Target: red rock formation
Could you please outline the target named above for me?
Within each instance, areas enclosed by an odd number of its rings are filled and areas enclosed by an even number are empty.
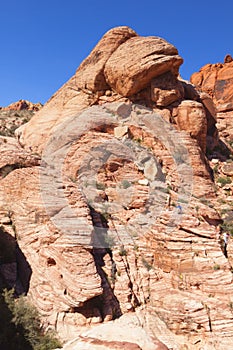
[[[206,149],[207,126],[207,121],[206,114],[204,108],[202,104],[196,101],[184,100],[178,107],[177,111],[177,115],[176,119],[179,130],[185,130],[189,132],[191,137],[197,140],[200,146],[205,153]]]
[[[152,108],[159,107],[166,107],[170,110],[177,106],[173,106],[173,102],[181,102],[185,95],[195,99],[200,98],[197,93],[192,93],[188,83],[180,81],[177,77],[179,67],[183,61],[175,47],[163,39],[156,37],[140,37],[132,30],[126,27],[119,27],[108,31],[86,59],[77,70],[75,75],[53,96],[28,124],[18,129],[17,134],[23,147],[30,147],[38,152],[42,151],[54,129],[72,115],[76,115],[89,106],[108,102],[125,101],[125,96],[129,96],[133,102],[145,104]],[[202,141],[201,146],[205,148]]]
[[[30,102],[26,100],[20,100],[18,101],[13,103],[6,107],[1,107],[0,109],[6,111],[14,110],[15,111],[26,110],[33,111],[37,111],[42,108],[42,104],[41,103],[37,103],[35,104]]]
[[[212,97],[216,107],[217,115],[218,129],[222,138],[227,141],[231,145],[233,141],[232,113],[233,109],[233,64],[231,55],[226,55],[223,63],[212,64],[208,64],[201,68],[199,72],[194,73],[191,77],[192,82],[196,87],[202,91],[206,92]]]
[[[227,59],[224,63],[208,64],[201,68],[199,72],[195,73],[191,76],[191,82],[203,91],[207,92],[213,99],[217,107],[218,112],[224,112],[233,109],[233,92],[232,88],[233,84],[233,64],[232,60]]]
[[[104,70],[106,63],[115,50],[121,45],[128,40],[133,37],[138,35],[131,29],[127,27],[118,27],[110,30],[106,33],[96,46],[91,53],[83,62],[77,70],[75,75],[77,87],[81,89],[87,89],[93,92],[107,90],[109,86],[106,81]]]
[[[5,136],[14,136],[14,131],[22,125],[29,121],[32,116],[33,116],[34,112],[38,111],[42,106],[40,103],[34,104],[28,101],[22,100],[19,101],[14,103],[6,107],[0,107],[0,135]]]
[[[158,76],[157,78],[152,80],[151,85],[151,99],[155,102],[157,106],[164,107],[171,105],[172,103],[183,99],[184,97],[184,88],[182,83],[170,72],[166,73]]]
[[[145,88],[152,79],[166,72],[171,71],[176,77],[178,74],[179,66],[183,63],[183,59],[179,56],[176,48],[163,39],[156,37],[134,37],[119,46],[107,61],[104,70],[107,81],[112,88],[120,94],[124,96],[130,96]]]
[[[113,323],[110,332],[105,328],[98,333],[85,335],[80,344],[103,349],[122,346],[122,342],[136,349],[156,349],[168,348],[197,350],[201,347],[223,349],[232,347],[232,263],[230,242],[228,259],[221,246],[220,216],[215,207],[218,199],[209,163],[204,153],[208,137],[217,140],[215,111],[209,97],[195,90],[194,86],[178,78],[178,68],[182,60],[173,46],[158,37],[143,38],[127,27],[119,27],[108,32],[78,69],[76,73],[18,133],[23,149],[13,141],[2,137],[1,157],[0,218],[6,232],[16,236],[32,270],[28,295],[43,315],[44,322],[54,327],[64,340],[82,334],[84,329],[102,321],[106,322],[125,314]],[[136,323],[138,331],[149,336],[149,343],[143,342],[146,337],[129,334]],[[134,52],[127,57],[129,75],[120,67],[131,47]],[[127,319],[127,328],[123,318],[129,315],[133,317],[133,323]],[[117,338],[112,331],[119,324]],[[113,65],[116,60],[120,62],[113,73]],[[37,155],[35,151],[42,155],[41,166]],[[144,61],[142,53],[149,55]]]

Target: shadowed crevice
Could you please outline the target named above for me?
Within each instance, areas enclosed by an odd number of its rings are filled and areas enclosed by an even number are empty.
[[[101,286],[103,290],[102,295],[98,297],[100,302],[100,310],[103,320],[109,320],[117,318],[121,316],[122,314],[119,301],[114,294],[114,283],[117,270],[116,269],[116,265],[113,259],[112,251],[110,245],[106,241],[106,237],[108,226],[107,220],[99,213],[92,208],[90,208],[90,212],[94,228],[92,241],[94,242],[93,246],[92,253],[95,263],[96,269],[101,279]],[[105,265],[104,257],[108,254],[112,264],[110,277],[109,277],[103,269]]]

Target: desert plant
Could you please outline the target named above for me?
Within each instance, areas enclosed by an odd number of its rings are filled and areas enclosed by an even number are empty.
[[[96,182],[96,188],[99,190],[105,190],[106,187],[104,183],[102,183]]]
[[[142,258],[142,263],[145,268],[149,271],[154,267],[144,258]]]
[[[215,166],[213,167],[213,171],[216,175],[218,172],[219,168],[219,164],[215,164]]]
[[[44,331],[41,324],[38,311],[34,306],[27,302],[25,297],[21,296],[15,300],[14,295],[14,289],[10,290],[4,289],[0,298],[0,315],[1,325],[5,325],[0,329],[0,347],[2,350],[5,345],[8,350],[14,349],[21,350],[51,350],[55,348],[61,347],[60,342],[55,338],[54,334]]]
[[[127,189],[127,188],[131,187],[131,183],[127,180],[123,180],[122,179],[121,186],[123,189]]]
[[[133,138],[133,141],[140,145],[142,144],[143,140],[139,137],[137,138]]]
[[[217,180],[217,181],[221,186],[222,187],[227,184],[231,184],[232,182],[231,178],[229,177],[219,177]]]
[[[125,250],[124,246],[121,246],[119,251],[119,255],[122,256],[127,256],[127,253],[128,255],[126,248]]]
[[[220,226],[223,232],[226,232],[232,236],[233,236],[233,223],[229,220],[228,222],[227,217]]]

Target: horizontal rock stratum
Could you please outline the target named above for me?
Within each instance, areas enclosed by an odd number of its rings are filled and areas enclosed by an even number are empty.
[[[12,246],[12,236],[18,243],[18,257],[1,265],[0,276],[7,280],[10,286],[15,285],[17,294],[24,292],[39,310],[45,325],[54,328],[63,340],[73,340],[65,345],[63,349],[131,349],[222,350],[233,348],[233,322],[232,311],[233,295],[232,272],[233,253],[231,238],[227,247],[222,247],[221,213],[215,176],[218,170],[211,168],[212,160],[218,165],[221,159],[206,158],[212,144],[220,148],[215,107],[210,96],[179,76],[179,66],[183,62],[176,48],[162,38],[140,36],[128,27],[116,27],[107,32],[75,73],[30,120],[16,131],[17,139],[0,136],[0,219],[3,232]],[[231,174],[229,163],[219,166],[223,173]],[[222,192],[232,190],[228,180],[228,189],[221,188]],[[223,199],[229,202],[228,194]]]

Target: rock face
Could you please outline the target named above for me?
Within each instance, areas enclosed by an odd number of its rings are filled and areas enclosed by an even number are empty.
[[[206,114],[204,108],[202,104],[196,101],[184,100],[178,107],[177,119],[177,123],[179,130],[185,130],[189,132],[191,137],[196,139],[204,152],[205,152],[206,148],[207,125],[207,121]]]
[[[191,82],[199,89],[204,92],[206,92],[212,97],[216,107],[218,123],[218,128],[221,136],[228,142],[233,142],[232,112],[233,108],[233,63],[231,55],[226,55],[224,63],[208,64],[201,68],[199,72],[194,73],[191,77]]]
[[[191,78],[191,82],[199,88],[204,91],[208,93],[212,96],[215,103],[219,112],[222,112],[233,109],[233,92],[232,88],[233,84],[233,60],[227,59],[224,63],[208,64],[201,68],[199,72],[193,74]]]
[[[109,86],[106,81],[104,70],[106,63],[115,50],[125,42],[131,38],[138,35],[131,29],[127,27],[117,27],[107,32],[99,42],[91,53],[84,61],[80,66],[76,72],[76,79],[77,87],[81,89],[87,89],[93,92],[108,90]]]
[[[171,105],[172,103],[183,99],[184,97],[184,88],[182,83],[178,80],[176,78],[171,72],[169,72],[158,76],[157,78],[152,80],[151,85],[151,94],[152,92],[151,98],[156,104],[157,106],[164,107]]]
[[[18,144],[15,138],[0,137],[0,219],[3,232],[17,241],[30,269],[23,282],[16,266],[18,259],[12,259],[9,286],[18,284],[27,294],[40,311],[45,325],[53,327],[64,340],[79,338],[65,345],[64,349],[133,349],[222,350],[233,347],[232,285],[232,242],[224,247],[217,193],[223,195],[227,190],[220,186],[225,182],[230,186],[229,179],[220,180],[205,154],[206,145],[210,139],[218,144],[215,109],[208,94],[195,90],[194,86],[178,77],[178,68],[182,61],[175,48],[164,40],[156,37],[142,38],[128,27],[118,27],[107,32],[75,74],[26,125],[17,130]],[[9,266],[0,268],[0,275],[6,279]],[[225,164],[221,169],[231,177],[231,167]],[[128,71],[122,68],[125,61]]]
[[[133,100],[139,101],[147,99],[148,104],[157,105],[168,105],[175,101],[182,99],[182,87],[177,78],[179,67],[183,61],[175,47],[163,39],[156,37],[140,37],[131,29],[127,27],[120,27],[109,30],[103,37],[87,58],[83,62],[77,70],[75,75],[49,100],[43,108],[29,124],[17,130],[17,134],[23,147],[30,147],[37,152],[41,152],[53,130],[56,126],[62,123],[67,118],[80,112],[91,105],[122,100],[124,101],[124,97],[131,95]],[[165,86],[168,79],[173,87],[171,92],[165,93]],[[169,76],[162,76],[165,72]]]

